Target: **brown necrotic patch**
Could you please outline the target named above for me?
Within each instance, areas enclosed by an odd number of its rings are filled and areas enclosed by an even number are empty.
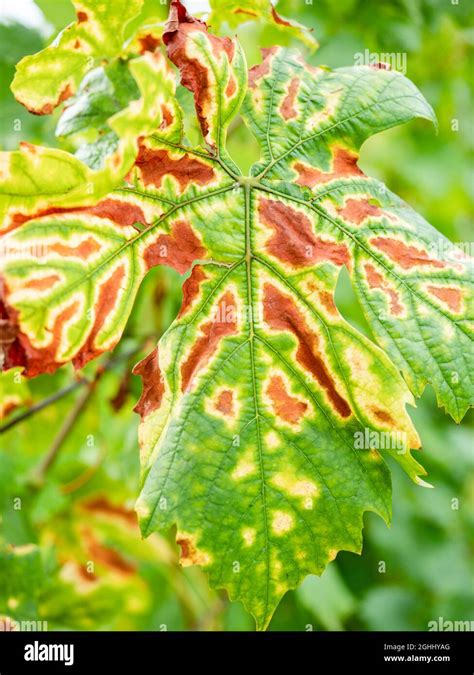
[[[336,179],[341,178],[355,176],[365,176],[357,165],[358,155],[344,148],[339,147],[335,149],[332,161],[332,170],[328,172],[321,171],[303,163],[298,161],[293,166],[294,170],[297,172],[298,176],[295,182],[300,185],[312,188],[319,184],[323,184]]]
[[[122,505],[113,503],[104,495],[98,495],[82,503],[81,508],[87,512],[96,515],[114,518],[122,521],[131,526],[137,526],[137,516],[135,511],[126,508]]]
[[[50,335],[50,340],[49,344],[43,347],[35,347],[26,334],[19,332],[17,338],[23,352],[25,369],[24,374],[28,377],[35,377],[40,374],[53,372],[64,363],[58,360],[58,351],[67,325],[73,317],[77,315],[79,310],[80,306],[78,301],[74,301],[63,309],[56,317],[52,326],[48,331]]]
[[[290,22],[279,15],[275,9],[273,5],[271,5],[271,11],[273,20],[278,24],[291,27],[292,26],[291,22]],[[307,30],[311,30],[313,29],[309,29]]]
[[[181,547],[180,564],[184,567],[195,565],[206,565],[210,560],[209,556],[205,553],[197,549],[194,536],[177,533],[176,543]]]
[[[424,250],[408,244],[400,240],[388,237],[374,237],[369,242],[384,253],[394,262],[406,270],[419,266],[431,266],[437,268],[442,268],[447,267],[445,263],[439,260],[435,259],[429,257],[428,253]]]
[[[459,288],[451,287],[445,287],[429,285],[427,287],[428,292],[444,303],[452,312],[458,313],[461,311],[462,299],[462,293]]]
[[[137,222],[146,227],[147,224],[145,216],[141,208],[134,204],[119,200],[110,198],[103,200],[94,206],[79,210],[99,217],[108,219],[120,226],[134,226]]]
[[[134,574],[137,568],[131,563],[116,550],[110,547],[106,546],[98,540],[92,530],[88,528],[83,528],[83,537],[91,560],[103,566],[113,572],[126,576]]]
[[[62,257],[74,257],[86,260],[99,251],[101,247],[98,241],[94,237],[89,236],[78,244],[74,245],[69,245],[59,242],[46,245],[42,251],[38,251],[38,255],[41,256],[46,252],[47,253],[53,252],[58,254]]]
[[[51,114],[57,106],[72,96],[74,92],[68,83],[62,90],[55,101],[44,104],[41,108],[28,107],[28,110],[32,113],[39,116]]]
[[[135,163],[141,175],[143,181],[145,185],[153,185],[159,189],[165,176],[171,176],[178,182],[181,193],[191,184],[207,185],[215,179],[214,171],[212,167],[205,163],[188,154],[184,154],[178,158],[172,156],[172,154],[166,150],[149,148],[140,142],[139,152]]]
[[[143,388],[141,396],[134,410],[143,419],[155,410],[160,408],[165,390],[164,381],[159,362],[159,350],[157,346],[151,353],[137,364],[133,369],[133,374],[141,377]]]
[[[278,47],[273,47],[269,48],[262,48],[261,50],[263,58],[262,63],[253,66],[249,71],[249,87],[253,89],[257,87],[259,80],[265,77],[270,73],[272,57],[278,52]]]
[[[396,423],[393,417],[386,411],[379,408],[374,407],[369,408],[378,421],[390,426],[396,426]]]
[[[105,348],[100,348],[96,346],[96,339],[106,324],[107,320],[117,306],[119,294],[123,286],[126,276],[126,271],[125,266],[121,265],[116,268],[108,279],[101,284],[97,300],[94,307],[95,319],[87,339],[80,351],[73,360],[75,368],[82,368],[86,363],[95,358],[103,352]]]
[[[363,198],[353,199],[352,198],[347,200],[344,206],[337,209],[338,214],[346,220],[359,225],[366,219],[369,217],[378,217],[384,214],[381,209],[375,205],[371,204],[368,199]]]
[[[215,409],[223,415],[229,417],[235,417],[234,402],[234,397],[233,390],[225,389],[220,391],[218,395],[214,404]]]
[[[375,268],[371,263],[365,263],[364,268],[368,284],[371,289],[378,289],[383,291],[388,296],[390,303],[390,310],[393,315],[399,315],[403,314],[404,309],[402,304],[400,303],[399,294]]]
[[[73,214],[77,214],[79,217],[84,214],[90,214],[101,218],[105,218],[120,226],[132,226],[136,223],[147,225],[145,217],[141,208],[136,205],[120,200],[108,198],[101,201],[95,205],[90,207],[58,208],[53,207],[37,211],[33,213],[29,214],[18,212],[11,215],[11,223],[8,229],[12,230],[29,221],[51,215]]]
[[[171,126],[174,120],[174,116],[172,111],[170,107],[165,103],[161,103],[160,107],[162,114],[162,120],[160,124],[160,129],[162,130],[166,129]]]
[[[183,298],[180,310],[177,318],[180,318],[188,312],[196,300],[199,296],[200,292],[201,283],[208,278],[201,266],[197,265],[193,268],[190,276],[188,278],[184,283],[182,288]]]
[[[238,7],[231,12],[234,14],[240,14],[247,15],[251,17],[258,17],[258,13],[252,10]]]
[[[332,406],[340,416],[346,418],[352,414],[349,404],[338,392],[336,383],[327,366],[320,349],[318,336],[310,330],[303,315],[298,308],[292,298],[284,294],[280,290],[270,283],[265,283],[263,304],[264,310],[264,319],[268,326],[275,330],[291,332],[296,338],[298,344],[296,359],[304,371],[311,373],[314,378],[325,391]]]
[[[318,291],[318,295],[320,303],[330,314],[337,316],[338,313],[337,310],[332,293],[325,291]]]
[[[267,227],[273,229],[273,234],[267,242],[266,248],[272,256],[294,267],[309,266],[323,262],[330,262],[338,266],[350,264],[350,254],[346,245],[326,240],[319,237],[314,233],[311,221],[304,213],[279,201],[260,197],[258,210],[260,222]]]
[[[215,354],[222,339],[226,337],[237,333],[237,308],[235,298],[231,291],[227,291],[222,296],[218,302],[216,308],[210,321],[206,322],[201,328],[201,336],[197,338],[192,347],[189,355],[181,367],[182,385],[182,392],[188,391],[191,388],[194,377],[210,360]]]
[[[226,97],[228,98],[232,98],[232,97],[235,93],[237,89],[237,86],[236,81],[234,76],[230,72],[228,82],[225,92]]]
[[[308,281],[306,285],[308,291],[316,296],[318,306],[323,308],[327,313],[333,316],[338,316],[338,311],[334,301],[333,293],[319,288],[317,284],[312,281]]]
[[[46,290],[51,288],[62,279],[56,274],[52,274],[44,277],[30,279],[25,283],[24,288],[41,291]]]
[[[144,257],[145,263],[148,269],[157,265],[168,265],[177,270],[180,274],[184,274],[191,266],[195,260],[206,258],[206,251],[197,235],[187,221],[181,220],[173,222],[170,234],[160,234],[155,241],[148,245],[144,252]]]
[[[276,417],[281,419],[290,424],[297,425],[308,408],[307,403],[301,401],[288,393],[283,378],[277,375],[271,377],[268,385],[266,391],[272,402],[274,413]]]
[[[146,52],[154,52],[160,44],[160,39],[156,36],[151,33],[148,33],[138,38],[139,47],[139,51],[142,55]]]
[[[300,83],[299,77],[294,77],[291,81],[288,90],[288,92],[285,96],[280,106],[280,113],[284,120],[288,121],[297,117],[297,111],[295,105],[297,95]]]

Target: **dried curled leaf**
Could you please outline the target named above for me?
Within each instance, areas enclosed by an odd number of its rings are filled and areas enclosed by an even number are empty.
[[[390,521],[390,475],[381,453],[391,454],[417,483],[425,472],[409,452],[421,444],[406,409],[429,381],[441,402],[457,420],[473,398],[466,361],[473,355],[466,311],[470,280],[468,263],[439,234],[380,183],[364,175],[357,165],[359,146],[372,134],[417,117],[434,120],[433,111],[414,85],[398,73],[366,67],[332,70],[307,67],[295,51],[268,49],[262,63],[250,70],[248,87],[244,55],[237,42],[212,35],[175,0],[163,37],[170,59],[179,67],[182,84],[192,92],[207,149],[186,146],[180,111],[171,88],[160,92],[161,119],[153,133],[140,136],[138,155],[123,184],[91,206],[64,205],[45,214],[29,212],[29,220],[6,235],[7,250],[43,248],[42,257],[8,258],[2,267],[8,316],[17,327],[27,375],[50,371],[71,360],[78,366],[117,344],[132,307],[137,288],[149,268],[161,263],[190,274],[184,285],[182,310],[155,350],[134,369],[143,378],[143,394],[139,402],[142,484],[137,510],[144,535],[176,524],[183,565],[200,564],[207,570],[212,586],[225,587],[232,598],[242,600],[263,630],[282,596],[310,573],[320,574],[340,549],[361,552],[363,514],[370,509]],[[262,145],[262,158],[244,178],[224,148],[226,131],[244,96],[243,117]],[[374,344],[343,319],[333,301],[341,266],[348,269],[380,346]],[[356,441],[369,432],[389,440],[385,452]],[[443,240],[445,253],[428,249],[433,242]],[[460,378],[449,378],[450,367]]]

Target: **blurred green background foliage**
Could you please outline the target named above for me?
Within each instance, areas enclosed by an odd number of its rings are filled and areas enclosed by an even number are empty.
[[[131,411],[141,392],[138,379],[130,374],[132,365],[148,352],[179,310],[182,279],[170,270],[154,269],[145,280],[122,342],[113,355],[87,365],[83,374],[97,381],[78,421],[67,435],[54,462],[44,471],[44,462],[65,419],[84,394],[82,386],[1,436],[0,462],[0,615],[14,619],[47,621],[49,629],[112,630],[253,630],[253,621],[239,603],[229,603],[225,594],[208,589],[207,578],[198,568],[180,569],[173,533],[141,539],[133,512],[139,476],[138,417]],[[470,561],[473,542],[473,438],[468,419],[458,427],[438,409],[432,391],[427,389],[416,409],[410,410],[423,442],[422,459],[435,490],[417,487],[393,465],[393,524],[389,530],[375,515],[366,513],[363,556],[341,552],[321,578],[309,577],[297,591],[287,593],[273,619],[269,630],[427,630],[431,620],[474,620],[474,594]],[[455,4],[442,0],[280,0],[278,12],[311,28],[321,47],[309,60],[332,67],[353,65],[358,54],[403,54],[406,59],[406,72],[437,111],[439,130],[421,121],[383,133],[367,141],[362,153],[361,168],[382,180],[454,242],[472,250],[472,178],[470,162],[474,137],[469,77],[472,72],[473,25],[468,1]],[[9,89],[17,60],[44,47],[75,16],[69,0],[40,0],[24,3],[7,0],[7,11],[0,14],[0,149],[12,150],[23,140],[71,149],[54,135],[59,112],[50,117],[34,117],[15,101]],[[289,38],[274,26],[251,22],[235,27],[220,25],[219,32],[239,35],[251,66],[259,60],[259,46],[288,43]],[[75,380],[77,375],[67,366],[52,376],[42,376],[31,382],[16,415]],[[257,146],[241,123],[232,126],[230,150],[244,171],[257,156]],[[370,334],[346,276],[342,274],[336,300],[341,312],[361,330]],[[157,13],[157,0],[146,0],[144,12]]]

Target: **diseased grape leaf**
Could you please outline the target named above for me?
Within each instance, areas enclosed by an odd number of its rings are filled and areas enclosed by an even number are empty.
[[[93,0],[72,0],[78,20],[66,27],[47,48],[37,53],[23,58],[18,65],[12,87],[15,98],[32,112],[39,115],[49,114],[62,102],[74,94],[83,77],[95,64],[96,60],[105,57],[113,57],[119,54],[123,47],[126,25],[141,12],[143,0],[116,0],[112,3]]]
[[[94,172],[76,157],[65,151],[23,143],[18,151],[0,153],[1,178],[0,183],[0,232],[8,232],[35,215],[48,212],[53,208],[81,207],[94,204],[122,181],[124,175],[132,166],[137,155],[140,137],[148,134],[158,125],[162,124],[166,113],[166,101],[174,90],[175,86],[171,71],[163,56],[159,52],[152,54],[148,53],[129,62],[128,67],[135,80],[141,95],[139,99],[131,101],[129,105],[108,119],[107,124],[119,140],[113,152],[103,159],[100,169]]]
[[[383,454],[391,455],[417,484],[425,472],[409,452],[421,445],[406,408],[429,382],[447,411],[459,420],[472,400],[467,361],[472,355],[467,308],[470,281],[468,261],[385,186],[362,173],[357,164],[359,147],[371,134],[418,117],[434,121],[434,112],[413,84],[399,73],[368,67],[332,69],[308,67],[295,51],[268,49],[261,64],[250,69],[248,81],[244,55],[237,41],[212,35],[175,0],[163,36],[169,58],[178,67],[182,84],[192,92],[206,149],[186,146],[180,110],[172,87],[160,91],[161,118],[153,133],[141,134],[135,163],[121,186],[87,207],[54,196],[49,213],[29,211],[29,219],[21,225],[9,211],[13,229],[4,237],[7,251],[21,251],[24,257],[9,255],[2,266],[5,310],[18,333],[14,352],[28,376],[51,371],[71,360],[78,367],[118,343],[140,283],[149,268],[162,263],[191,274],[184,283],[182,310],[155,350],[134,369],[143,378],[143,393],[139,402],[142,488],[137,507],[143,535],[176,525],[182,564],[202,564],[214,587],[226,587],[232,599],[242,600],[263,630],[282,596],[310,573],[319,575],[340,550],[361,552],[364,511],[374,511],[388,522],[391,514],[391,484]],[[262,158],[244,178],[225,148],[227,128],[241,107],[244,119],[261,144]],[[341,266],[348,269],[380,347],[344,320],[333,301]],[[366,442],[371,433],[385,440],[383,446]],[[41,246],[41,256],[25,255]]]
[[[308,46],[312,51],[318,47],[318,42],[307,27],[280,15],[276,10],[271,0],[224,0],[210,0],[211,13],[209,17],[209,24],[215,32],[226,22],[231,28],[235,28],[244,23],[251,21],[257,21],[261,24],[277,29],[282,35],[296,38]]]
[[[94,170],[102,168],[105,159],[116,151],[120,140],[118,136],[109,126],[108,120],[129,105],[132,100],[139,98],[140,94],[129,68],[129,64],[120,59],[92,70],[83,79],[76,94],[70,99],[57,124],[56,136],[81,140],[74,155]]]

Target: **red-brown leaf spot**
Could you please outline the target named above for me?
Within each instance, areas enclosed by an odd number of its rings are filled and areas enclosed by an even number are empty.
[[[237,311],[236,302],[233,293],[228,290],[220,299],[212,318],[201,327],[201,336],[197,338],[186,361],[181,365],[182,387],[182,392],[188,391],[191,388],[192,382],[197,372],[205,366],[218,349],[219,344],[223,338],[237,333],[237,321],[236,323]]]
[[[176,542],[181,548],[180,564],[184,567],[195,565],[204,565],[209,562],[209,558],[207,554],[200,551],[196,548],[194,538],[181,534],[177,534]]]
[[[138,38],[139,45],[140,45],[139,51],[142,55],[146,52],[154,52],[160,44],[160,39],[156,36],[150,33],[145,35]]]
[[[190,155],[186,154],[178,158],[174,158],[167,150],[149,148],[141,142],[139,148],[139,152],[136,161],[136,165],[140,172],[143,181],[145,185],[153,185],[159,189],[165,176],[171,176],[178,182],[181,193],[191,184],[207,185],[215,179],[214,171],[212,167]]]
[[[185,281],[182,288],[183,298],[180,310],[177,318],[180,318],[187,313],[194,303],[197,298],[199,297],[201,284],[207,277],[202,267],[197,264],[193,269],[190,276]]]
[[[164,393],[164,382],[159,363],[159,349],[157,346],[152,352],[137,364],[134,367],[132,373],[142,378],[143,390],[140,398],[133,410],[140,415],[143,420],[146,417],[152,412],[160,408]]]
[[[198,237],[187,221],[180,220],[174,222],[170,234],[160,234],[154,242],[148,245],[144,252],[145,263],[148,269],[157,265],[168,265],[177,270],[180,274],[184,274],[191,266],[195,260],[206,258],[206,251]]]
[[[324,172],[314,168],[299,161],[292,166],[299,175],[295,182],[299,185],[312,188],[319,184],[323,184],[336,179],[352,176],[362,176],[364,175],[357,165],[358,155],[344,148],[339,147],[335,149],[332,162],[332,170],[328,172]]]
[[[237,85],[234,76],[230,72],[228,83],[225,92],[226,97],[228,98],[232,98],[232,97],[235,93],[237,89]]]
[[[307,282],[307,288],[309,292],[314,294],[317,299],[317,304],[325,310],[329,314],[334,316],[338,316],[338,311],[334,301],[334,297],[331,292],[320,289],[317,284],[316,284],[311,281]]]
[[[266,391],[272,402],[275,416],[290,424],[298,424],[308,407],[307,403],[301,401],[287,392],[283,379],[279,375],[271,377],[268,385]]]
[[[240,7],[235,9],[231,12],[234,14],[241,14],[253,17],[258,17],[258,13],[249,9],[245,9]]]
[[[124,280],[126,276],[125,266],[121,265],[116,268],[108,279],[101,284],[98,297],[95,306],[95,320],[88,337],[85,343],[78,354],[73,360],[75,368],[82,368],[86,363],[95,358],[105,350],[96,347],[95,342],[97,336],[104,326],[108,317],[115,307]]]
[[[62,363],[57,360],[57,352],[62,340],[63,332],[65,331],[69,321],[76,315],[79,310],[79,302],[75,301],[64,308],[56,317],[53,326],[49,330],[51,337],[49,344],[44,347],[36,347],[32,345],[27,335],[20,333],[18,335],[18,340],[24,352],[24,363],[25,369],[24,374],[28,377],[34,377],[40,374],[54,372]]]
[[[42,291],[48,289],[52,288],[57,282],[61,280],[58,274],[52,274],[44,277],[30,279],[24,284],[24,288]]]
[[[86,584],[95,584],[98,580],[98,576],[87,567],[87,565],[78,563],[79,562],[71,560],[67,562],[69,572],[78,583],[78,587],[84,588]]]
[[[287,20],[280,16],[272,5],[271,8],[272,17],[275,22],[276,23],[285,26],[289,26],[293,25]]]
[[[58,242],[46,245],[42,251],[38,251],[38,256],[42,256],[46,250],[47,253],[52,252],[59,254],[62,257],[74,257],[86,260],[99,251],[101,247],[97,240],[91,236],[89,236],[78,244],[76,245],[68,245]]]
[[[95,534],[88,528],[83,528],[83,535],[87,547],[88,554],[93,561],[109,569],[114,572],[124,576],[128,576],[135,573],[136,567],[122,556],[117,550],[106,546],[98,540]]]
[[[278,47],[273,47],[269,48],[262,48],[261,50],[263,58],[262,62],[252,67],[249,71],[249,88],[255,89],[260,79],[268,75],[270,71],[271,67],[271,62],[272,58],[278,51]]]
[[[281,104],[280,109],[280,113],[286,122],[297,117],[297,111],[295,107],[295,103],[299,87],[300,82],[299,78],[295,77],[291,80],[288,91]]]
[[[339,215],[346,220],[359,225],[367,218],[371,216],[377,217],[383,214],[382,210],[378,207],[370,203],[366,198],[351,199],[353,198],[347,200],[344,207],[339,207],[337,210]]]
[[[225,389],[220,391],[215,402],[215,409],[222,414],[229,417],[233,417],[235,415],[234,406],[234,397],[233,390]]]
[[[460,289],[452,287],[445,287],[430,285],[427,288],[428,292],[433,295],[447,305],[450,310],[458,314],[461,311],[462,299],[462,294]]]
[[[400,315],[403,313],[404,309],[400,302],[398,292],[393,288],[389,284],[384,278],[381,273],[378,272],[372,264],[366,263],[364,266],[365,273],[370,289],[380,289],[389,297],[390,303],[390,310],[393,315]]]
[[[380,422],[389,426],[397,426],[395,421],[393,417],[389,413],[382,409],[374,407],[371,407],[370,409],[372,413],[378,420]]]
[[[147,225],[145,217],[142,210],[136,205],[121,200],[108,198],[101,201],[95,205],[90,207],[81,207],[69,208],[53,207],[41,210],[30,214],[26,214],[19,212],[12,214],[10,230],[14,229],[28,221],[51,215],[59,215],[67,213],[75,213],[79,214],[88,213],[102,218],[106,218],[121,226],[132,226],[136,223]]]
[[[87,21],[88,20],[88,16],[86,12],[82,11],[78,11],[77,14],[78,23],[82,23]]]
[[[161,103],[162,120],[160,124],[160,129],[163,130],[171,126],[174,120],[174,116],[172,111],[169,106],[165,103]]]
[[[133,226],[137,223],[146,226],[147,224],[145,216],[141,208],[134,204],[119,200],[109,198],[97,203],[95,206],[83,209],[83,211],[102,218],[106,218],[121,226]]]
[[[278,201],[270,199],[261,198],[259,202],[259,213],[260,221],[267,227],[271,228],[274,232],[267,242],[266,248],[272,256],[294,267],[309,266],[323,262],[330,262],[338,266],[350,264],[350,254],[346,245],[322,239],[314,234],[312,224],[309,218],[300,211]]]
[[[394,262],[399,265],[404,269],[410,269],[417,266],[431,266],[437,268],[443,268],[446,266],[444,262],[429,257],[427,252],[414,246],[409,245],[400,240],[387,237],[377,237],[370,240],[371,244],[383,252]]]
[[[44,104],[41,108],[28,107],[28,110],[32,113],[39,116],[51,114],[58,105],[66,100],[71,97],[74,93],[69,84],[60,92],[60,93],[55,102],[49,103]]]
[[[338,312],[335,304],[333,296],[330,292],[321,290],[318,293],[319,300],[322,306],[331,314],[337,316]]]
[[[122,520],[128,524],[134,526],[137,524],[137,516],[135,511],[126,508],[122,505],[118,504],[112,504],[106,496],[98,495],[82,503],[81,507],[86,511],[95,515],[110,516]]]
[[[311,373],[319,384],[326,392],[330,402],[338,414],[345,418],[351,416],[351,409],[346,400],[338,393],[335,381],[325,363],[319,347],[319,338],[309,328],[304,317],[291,297],[284,295],[281,291],[271,284],[265,282],[263,303],[264,311],[264,319],[269,326],[275,330],[292,332],[298,343],[296,358],[304,371]]]

